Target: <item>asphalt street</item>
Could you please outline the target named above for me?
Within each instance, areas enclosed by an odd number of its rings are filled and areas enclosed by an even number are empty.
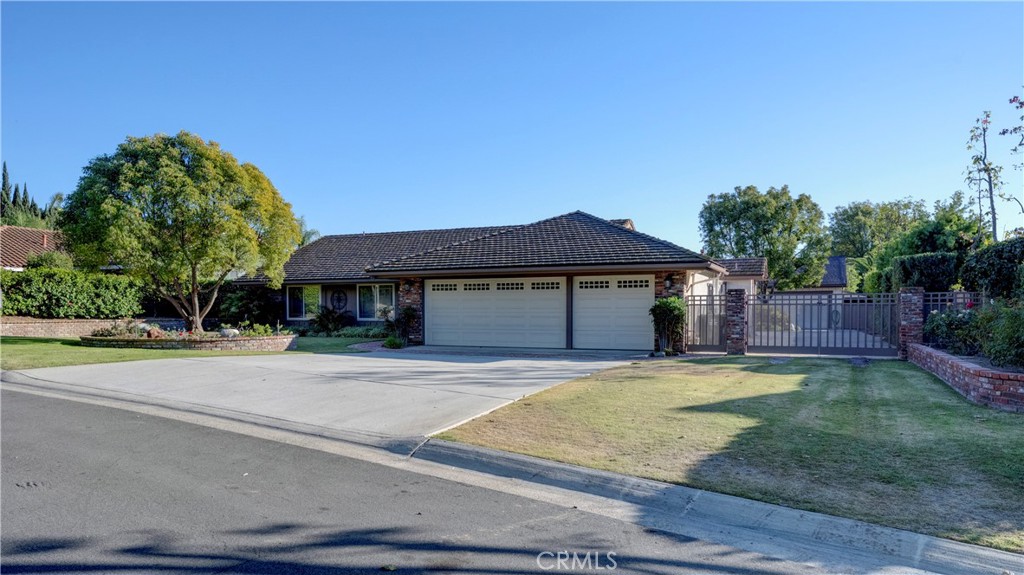
[[[291,573],[344,575],[358,573],[605,573],[798,574],[818,572],[816,568],[656,530],[601,515],[312,449],[120,409],[5,390],[2,394],[2,449],[0,531],[3,573]]]

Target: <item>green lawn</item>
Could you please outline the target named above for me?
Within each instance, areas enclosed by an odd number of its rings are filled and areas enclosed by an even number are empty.
[[[0,342],[0,369],[11,370],[86,364],[118,362],[139,360],[236,355],[265,355],[272,352],[247,352],[180,350],[162,350],[95,348],[82,346],[77,338],[51,338],[1,337]],[[351,353],[357,350],[348,349],[348,345],[376,340],[357,338],[327,338],[299,337],[296,351],[281,353]]]
[[[845,360],[797,359],[776,366],[766,358],[747,357],[686,361],[645,362],[605,371],[552,388],[442,434],[443,438],[706,489],[814,511],[838,515],[1017,552],[1024,552],[1024,416],[973,406],[931,375],[905,362],[876,361],[867,367],[855,367]]]

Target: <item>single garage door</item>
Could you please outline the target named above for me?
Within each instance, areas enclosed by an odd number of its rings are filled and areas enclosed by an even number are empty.
[[[521,278],[442,280],[426,280],[425,285],[425,342],[430,345],[561,348],[566,347],[566,277],[545,278]]]
[[[630,275],[626,276],[611,276],[575,277],[574,282],[573,307],[573,347],[580,349],[652,350],[654,338],[653,324],[649,312],[655,300],[654,275]]]

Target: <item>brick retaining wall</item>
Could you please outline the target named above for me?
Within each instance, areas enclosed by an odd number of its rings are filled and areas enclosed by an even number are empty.
[[[0,318],[0,336],[23,337],[68,337],[87,336],[97,329],[110,327],[116,320],[108,319],[44,319],[12,316]]]
[[[152,339],[130,338],[113,338],[84,336],[80,338],[83,345],[91,347],[153,349],[178,349],[220,351],[256,351],[273,352],[291,350],[296,349],[298,335],[282,335],[280,336],[192,339]]]
[[[908,361],[932,373],[969,400],[975,403],[1006,411],[1024,413],[1024,373],[1011,373],[986,368],[921,344],[908,344]]]

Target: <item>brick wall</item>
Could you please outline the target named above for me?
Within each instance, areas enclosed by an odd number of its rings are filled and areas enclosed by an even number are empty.
[[[726,355],[745,355],[747,351],[748,335],[747,308],[747,295],[745,289],[726,289]]]
[[[411,307],[417,310],[417,318],[410,327],[409,332],[409,344],[420,345],[424,343],[424,327],[423,323],[424,313],[423,297],[424,289],[424,281],[420,278],[403,278],[398,282],[397,302],[398,307]]]
[[[37,337],[74,337],[90,335],[96,329],[110,327],[115,320],[107,319],[43,319],[11,316],[0,318],[0,335],[4,336]]]
[[[924,311],[924,289],[919,287],[901,288],[899,295],[899,328],[898,359],[907,361],[909,352],[909,346],[913,344],[919,344],[923,342]]]
[[[969,361],[961,359],[918,343],[910,343],[908,347],[908,357],[909,361],[932,373],[969,400],[975,403],[1006,411],[1024,413],[1024,373],[1009,373],[982,367]]]
[[[285,335],[283,336],[219,338],[185,340],[167,339],[105,338],[98,338],[85,336],[81,337],[83,345],[91,347],[146,349],[181,349],[215,351],[258,351],[271,352],[291,350],[296,348],[298,335]]]

